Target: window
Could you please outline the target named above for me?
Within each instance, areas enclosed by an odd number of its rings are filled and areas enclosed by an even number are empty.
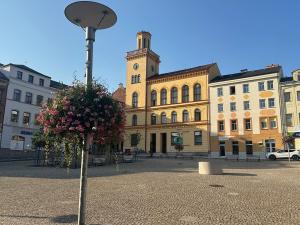
[[[43,102],[43,96],[39,95],[37,95],[36,105],[41,106]]]
[[[11,121],[14,122],[18,122],[19,116],[19,111],[15,110],[12,110],[11,113]]]
[[[262,109],[266,108],[266,104],[265,99],[260,99],[259,101],[259,105],[260,109]]]
[[[136,108],[137,106],[138,108],[138,95],[135,91],[132,95],[132,107]]]
[[[156,106],[157,102],[157,93],[154,89],[151,93],[151,106]]]
[[[16,101],[20,102],[21,100],[21,90],[17,89],[14,90],[13,100]]]
[[[201,99],[201,88],[200,84],[196,84],[194,87],[194,101],[200,101]]]
[[[176,123],[177,121],[177,114],[174,110],[171,114],[171,119],[172,123]]]
[[[139,135],[137,134],[131,134],[131,147],[136,147],[138,144]]]
[[[194,116],[194,120],[197,121],[201,121],[201,111],[199,109],[195,109]]]
[[[274,108],[275,106],[275,99],[273,98],[269,98],[268,101],[268,107],[270,108]]]
[[[230,95],[235,95],[236,93],[235,86],[230,86]]]
[[[221,112],[223,112],[223,104],[218,104],[218,110],[219,114]]]
[[[28,81],[29,83],[33,83],[34,79],[33,75],[29,75],[28,77]]]
[[[40,86],[44,86],[44,79],[39,78],[41,79],[39,79],[39,84]]]
[[[176,138],[180,136],[181,135],[177,132],[172,132],[171,135],[171,144],[172,146],[176,144],[175,143]]]
[[[137,83],[140,83],[140,74],[138,74],[137,77]]]
[[[269,119],[270,121],[270,128],[273,129],[277,128],[277,122],[276,118],[271,118]]]
[[[202,131],[195,131],[194,134],[194,144],[197,145],[202,145]]]
[[[22,80],[23,72],[19,71],[17,71],[17,79],[18,79]]]
[[[243,106],[244,104],[244,110],[249,110],[250,108],[250,102],[248,101],[244,101]]]
[[[161,105],[166,105],[167,103],[167,90],[166,89],[162,89],[161,92],[161,98],[160,100],[161,102],[160,101]]]
[[[245,122],[245,130],[251,130],[251,119],[246,119],[244,120]]]
[[[185,103],[189,101],[189,87],[186,85],[185,84],[182,88],[182,102]]]
[[[265,87],[264,89],[264,82],[258,82],[258,90],[260,91],[264,91]]]
[[[218,128],[219,132],[224,132],[224,121],[222,120],[223,121],[218,121]]]
[[[253,155],[253,146],[252,141],[245,141],[246,149],[246,154],[249,155]]]
[[[30,104],[32,104],[32,93],[28,92],[27,91],[25,98],[25,103]]]
[[[131,83],[134,84],[137,82],[136,79],[137,78],[136,75],[132,75],[131,78]]]
[[[233,111],[231,112],[236,111],[236,103],[235,102],[231,102],[230,105],[230,111]]]
[[[286,114],[286,126],[291,127],[293,126],[292,118],[292,114]]]
[[[217,95],[218,97],[223,96],[223,88],[217,88]]]
[[[173,87],[171,90],[171,103],[174,104],[178,103],[178,91],[176,87]]]
[[[30,119],[30,113],[26,112],[24,112],[23,115],[23,124],[25,124],[29,125]]]
[[[297,101],[300,101],[300,91],[297,91]]]
[[[239,153],[239,146],[238,141],[232,141],[232,154],[234,155],[238,155]]]
[[[260,121],[261,125],[261,129],[267,129],[268,128],[267,125],[267,118],[261,118]]]
[[[243,84],[243,93],[249,93],[249,84]]]
[[[137,126],[137,115],[133,115],[132,118],[132,126]]]
[[[291,101],[291,97],[290,92],[285,92],[284,94],[284,98],[285,102],[290,102]]]
[[[151,125],[155,125],[156,123],[156,116],[153,112],[151,115]]]
[[[231,131],[237,131],[237,120],[231,120]]]
[[[184,110],[183,113],[183,120],[182,118],[183,122],[188,122],[189,120],[189,114],[187,110]]]
[[[267,81],[267,89],[269,90],[273,90],[274,89],[273,85],[273,81],[271,80],[272,81]]]
[[[161,124],[166,124],[167,122],[167,120],[166,113],[162,112],[164,113],[161,113]]]

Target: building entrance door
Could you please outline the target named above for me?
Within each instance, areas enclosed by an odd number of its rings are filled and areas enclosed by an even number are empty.
[[[161,133],[161,152],[163,153],[167,153],[167,134],[165,133]]]
[[[275,140],[273,139],[269,139],[265,140],[266,153],[267,152],[275,152],[276,151],[275,146]]]
[[[225,141],[220,141],[219,144],[219,152],[220,156],[225,156],[225,150],[226,152],[225,147]]]
[[[150,145],[150,151],[153,153],[157,152],[156,151],[156,134],[154,133],[151,134]]]

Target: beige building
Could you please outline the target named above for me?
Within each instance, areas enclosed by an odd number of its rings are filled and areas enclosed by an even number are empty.
[[[285,77],[281,79],[281,84],[285,106],[285,119],[286,131],[290,133],[293,133],[297,131],[300,131],[300,69],[299,69],[292,72],[292,77]]]
[[[211,64],[168,73],[160,74],[159,69],[160,58],[155,52],[151,50],[151,34],[145,31],[137,33],[137,50],[132,51],[127,53],[126,92],[126,109],[127,123],[125,129],[125,139],[124,148],[131,148],[136,146],[141,149],[158,153],[168,153],[175,152],[174,143],[174,139],[179,136],[183,137],[184,152],[196,154],[207,154],[210,148],[209,135],[209,99],[208,84],[212,79],[220,74],[217,64]]]
[[[211,125],[211,157],[221,157],[235,155],[240,158],[244,158],[254,155],[264,157],[266,151],[272,151],[278,148],[282,148],[282,141],[283,125],[281,121],[283,113],[282,108],[283,104],[280,92],[280,80],[282,76],[282,70],[280,66],[272,66],[264,69],[252,71],[243,70],[239,73],[217,77],[210,82],[210,101],[211,105],[210,109]]]

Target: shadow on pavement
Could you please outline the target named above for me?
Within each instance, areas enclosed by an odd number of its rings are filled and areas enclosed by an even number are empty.
[[[51,217],[51,222],[63,224],[64,223],[73,223],[77,221],[78,217],[77,215],[62,215],[64,216],[59,216],[52,218]]]
[[[262,169],[270,169],[300,168],[300,162],[293,162],[289,165],[287,161],[242,161],[243,160],[237,161],[217,159],[205,159],[201,158],[197,159],[145,159],[130,163],[124,163],[117,165],[108,165],[96,167],[92,167],[88,169],[88,178],[99,177],[118,176],[131,174],[146,173],[150,172],[155,173],[198,173],[198,162],[203,161],[209,161],[220,165],[224,169],[228,169],[233,170],[237,169],[249,170],[242,173],[245,171],[230,171],[223,175],[234,176],[256,176],[256,174],[249,173],[248,171]],[[80,174],[80,169],[69,169],[57,167],[34,167],[34,161],[25,161],[23,162],[5,162],[0,163],[0,177],[22,177],[54,179],[78,179]]]

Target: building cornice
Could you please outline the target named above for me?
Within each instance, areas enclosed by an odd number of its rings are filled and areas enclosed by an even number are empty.
[[[208,71],[207,70],[203,70],[201,71],[191,72],[184,74],[179,74],[177,75],[175,74],[171,76],[165,76],[167,77],[162,76],[155,79],[147,80],[147,84],[153,84],[167,82],[175,80],[185,79],[187,78],[199,76],[203,76],[208,75]]]

